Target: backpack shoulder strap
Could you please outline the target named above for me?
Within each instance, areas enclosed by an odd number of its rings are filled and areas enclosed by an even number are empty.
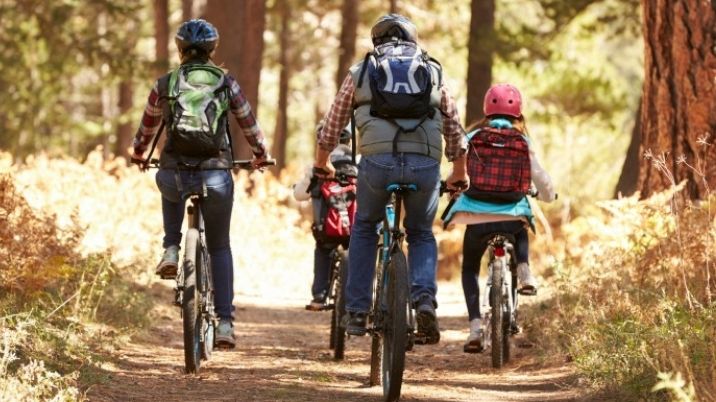
[[[362,87],[363,82],[365,73],[371,56],[373,55],[373,52],[369,52],[365,54],[364,60],[359,73],[359,80],[357,84],[358,88]]]

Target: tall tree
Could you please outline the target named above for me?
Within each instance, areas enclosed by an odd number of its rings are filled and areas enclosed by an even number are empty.
[[[397,0],[390,0],[390,4],[389,11],[391,13],[396,13],[400,12],[398,10]]]
[[[166,73],[169,67],[169,21],[168,23],[169,13],[168,0],[154,0],[154,16],[155,38],[155,56],[156,76],[158,77]]]
[[[274,133],[272,155],[277,161],[275,169],[279,174],[285,166],[286,154],[286,145],[288,130],[288,95],[289,89],[290,67],[288,54],[290,47],[290,23],[292,11],[290,1],[283,1],[278,4],[281,22],[281,27],[279,37],[279,62],[280,66],[279,89],[278,108]]]
[[[342,25],[340,38],[339,57],[337,74],[336,79],[336,87],[339,88],[346,75],[355,55],[357,29],[358,23],[358,14],[359,0],[344,0],[341,11],[342,15]]]
[[[640,152],[650,157],[642,160],[639,185],[643,198],[683,180],[689,180],[684,194],[692,199],[705,198],[712,189],[716,189],[716,87],[712,76],[716,69],[715,38],[716,11],[709,2],[694,0],[642,0],[645,44],[645,77],[641,117],[643,138]]]
[[[264,46],[263,33],[265,28],[266,8],[266,0],[244,0],[239,2],[232,0],[207,0],[204,17],[217,27],[221,39],[214,58],[217,64],[225,66],[235,76],[254,112],[258,113],[259,84]],[[250,156],[250,151],[241,138],[240,131],[234,120],[230,119],[233,142],[237,157],[244,158]]]
[[[614,197],[623,196],[631,196],[637,189],[639,174],[640,156],[639,151],[642,137],[641,130],[641,100],[636,114],[635,121],[631,134],[631,138],[618,182],[615,189]]]
[[[184,21],[185,21],[189,20],[193,18],[193,0],[182,0],[182,17]]]
[[[466,126],[483,118],[482,105],[483,98],[492,81],[492,74],[493,54],[495,50],[495,0],[471,0],[471,15],[470,32],[468,42],[468,61],[466,119]]]
[[[122,156],[126,156],[128,152],[127,149],[131,146],[133,134],[132,129],[134,123],[129,121],[127,116],[132,107],[133,89],[131,80],[127,79],[120,82],[119,87],[118,107],[120,116],[120,120],[117,129],[115,147],[115,155]]]

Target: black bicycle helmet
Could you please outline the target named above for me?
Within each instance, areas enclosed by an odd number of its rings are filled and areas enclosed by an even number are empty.
[[[395,38],[410,42],[417,43],[418,35],[415,25],[407,18],[398,14],[388,14],[379,18],[371,30],[371,35],[374,46],[376,46],[389,41]]]
[[[217,29],[210,23],[202,19],[192,19],[182,23],[177,32],[175,38],[176,45],[182,54],[191,48],[200,50],[208,54],[217,46],[219,39],[219,35]]]

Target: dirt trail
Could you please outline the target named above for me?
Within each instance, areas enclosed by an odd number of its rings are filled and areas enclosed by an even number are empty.
[[[238,294],[235,302],[239,307],[236,316],[237,348],[231,351],[216,352],[208,363],[204,361],[200,375],[183,375],[183,357],[181,327],[178,311],[167,305],[159,305],[154,313],[157,317],[151,330],[137,337],[117,352],[113,363],[104,364],[109,380],[90,389],[88,395],[91,401],[344,401],[381,400],[381,387],[367,387],[370,346],[368,337],[348,339],[345,361],[335,362],[327,346],[330,312],[316,313],[303,310],[303,299],[294,298],[272,299],[270,304],[254,296]],[[536,362],[537,351],[530,348],[515,348],[515,360],[498,372],[491,368],[489,354],[467,355],[462,352],[462,344],[466,335],[466,321],[459,284],[440,284],[439,307],[442,341],[436,346],[418,346],[408,354],[401,401],[581,401],[585,398],[572,369],[567,366],[544,367]],[[163,289],[165,302],[171,291]]]

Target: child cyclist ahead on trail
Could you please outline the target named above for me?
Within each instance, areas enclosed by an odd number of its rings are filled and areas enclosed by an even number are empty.
[[[219,34],[213,25],[201,19],[185,21],[178,29],[175,40],[181,59],[179,68],[159,78],[150,93],[141,123],[134,140],[132,159],[144,159],[144,154],[163,121],[167,131],[167,141],[160,157],[160,168],[156,175],[157,186],[161,192],[164,234],[163,242],[164,252],[155,272],[165,279],[173,279],[177,275],[182,223],[184,216],[185,195],[194,192],[204,192],[205,196],[201,205],[205,224],[207,246],[210,256],[215,288],[215,308],[220,321],[215,334],[217,345],[235,347],[233,328],[233,265],[229,234],[234,189],[232,176],[233,158],[228,130],[228,110],[234,115],[254,153],[253,165],[257,167],[268,158],[263,134],[236,80],[210,61],[219,42]]]
[[[348,335],[365,335],[367,317],[372,301],[372,283],[376,260],[379,225],[390,196],[387,186],[392,183],[416,184],[417,190],[404,195],[405,219],[412,302],[415,306],[419,337],[429,344],[438,343],[440,336],[436,314],[436,291],[437,247],[432,227],[438,204],[440,181],[440,163],[445,142],[444,153],[454,167],[447,184],[454,187],[467,181],[465,169],[465,137],[453,99],[443,82],[441,65],[419,48],[416,27],[405,17],[395,14],[380,17],[370,32],[375,49],[362,61],[351,67],[325,119],[325,125],[320,133],[314,166],[332,176],[335,171],[329,160],[329,153],[337,146],[341,130],[348,124],[354,111],[361,157],[357,185],[357,212],[351,235],[345,309],[350,313],[346,328]]]
[[[339,175],[343,176],[344,183],[325,182],[314,177],[312,166],[307,168],[303,177],[294,187],[294,196],[296,200],[301,201],[312,200],[313,223],[312,230],[316,242],[314,252],[314,276],[311,288],[312,299],[306,306],[306,310],[319,311],[325,307],[330,285],[331,252],[339,246],[348,251],[350,230],[354,221],[355,209],[357,166],[353,163],[350,145],[351,137],[351,129],[350,125],[341,130],[339,144],[330,154],[329,159]],[[323,125],[318,125],[317,134],[321,131]]]
[[[484,98],[483,111],[486,116],[469,135],[469,145],[467,163],[471,182],[467,191],[460,195],[446,217],[445,222],[467,224],[463,245],[462,282],[470,323],[470,333],[464,348],[466,353],[477,353],[484,349],[477,276],[480,270],[480,261],[487,248],[487,243],[495,232],[512,233],[516,239],[515,249],[517,261],[518,293],[525,295],[536,295],[538,284],[530,269],[528,255],[529,248],[527,227],[532,225],[533,216],[527,197],[532,180],[537,190],[539,200],[550,202],[556,197],[550,177],[539,163],[533,148],[529,146],[528,133],[522,110],[522,101],[520,93],[514,86],[506,84],[496,84],[489,89]]]

